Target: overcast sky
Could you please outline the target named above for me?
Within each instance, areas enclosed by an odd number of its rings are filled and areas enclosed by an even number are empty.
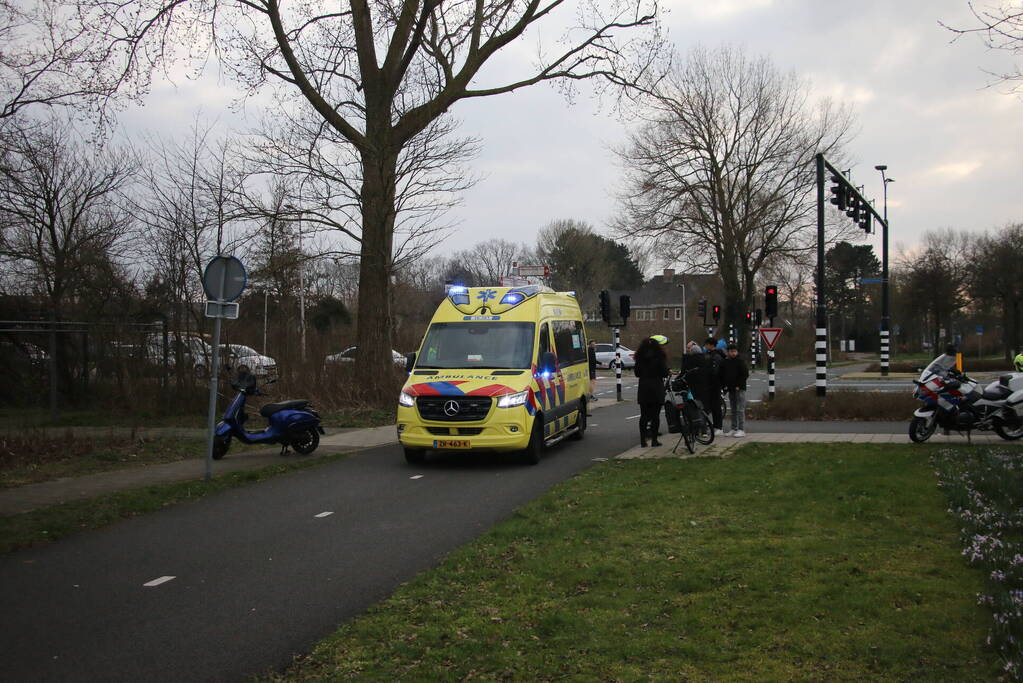
[[[975,23],[964,0],[862,0],[853,4],[812,0],[666,0],[664,17],[672,43],[683,53],[697,43],[712,48],[722,44],[741,45],[750,57],[768,56],[781,71],[791,70],[810,78],[816,91],[853,105],[858,131],[849,148],[854,180],[881,207],[881,182],[875,164],[886,163],[891,178],[888,205],[893,249],[914,247],[923,232],[944,227],[980,231],[1023,220],[1023,194],[1020,189],[1023,101],[986,73],[1011,71],[1014,58],[1008,53],[988,50],[976,34],[957,39],[938,23],[969,27]],[[603,232],[615,210],[614,191],[620,172],[609,148],[624,139],[625,125],[608,113],[600,113],[584,95],[572,106],[551,86],[538,86],[502,96],[459,102],[451,111],[463,122],[459,134],[481,138],[483,150],[472,166],[482,178],[451,216],[460,225],[443,246],[457,250],[489,238],[533,243],[539,228],[557,218],[584,220]],[[145,110],[126,112],[124,120],[129,126],[191,120],[191,110],[201,104],[208,115],[216,115],[225,102],[224,91],[212,85],[180,85],[169,103],[166,89],[158,87]],[[880,235],[868,238],[880,252]]]

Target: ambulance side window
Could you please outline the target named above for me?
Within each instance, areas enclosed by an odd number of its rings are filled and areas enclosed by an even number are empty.
[[[549,328],[547,323],[542,323],[540,330],[538,348],[536,363],[538,367],[541,365],[541,360],[546,352],[550,351],[549,332]]]
[[[559,363],[563,367],[587,361],[587,352],[585,348],[582,325],[579,321],[563,320],[553,321],[554,340]]]

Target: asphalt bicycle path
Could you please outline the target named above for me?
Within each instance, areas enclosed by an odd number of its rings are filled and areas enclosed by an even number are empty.
[[[591,466],[595,460],[615,457],[636,443],[634,430],[620,428],[635,404],[621,403],[594,410],[585,440],[560,443],[534,468],[509,457],[450,456],[418,468],[407,465],[397,444],[370,448],[336,462],[296,472],[74,536],[48,546],[0,556],[0,611],[2,615],[4,654],[0,659],[0,681],[230,681],[285,667],[294,655],[308,651],[315,643],[425,569],[560,482]]]

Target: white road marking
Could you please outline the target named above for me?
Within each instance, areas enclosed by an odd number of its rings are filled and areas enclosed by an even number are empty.
[[[154,587],[170,581],[176,578],[175,576],[163,576],[143,584],[144,587]]]
[[[335,514],[331,511],[326,511],[315,515],[314,517],[318,518],[322,518]]]
[[[632,416],[625,418],[627,420],[636,419],[640,417],[640,415],[635,415],[633,416]]]
[[[591,460],[598,462],[603,462],[608,460],[608,458],[598,457],[599,458],[594,458]]]
[[[415,475],[409,478],[412,480],[423,478],[424,475],[420,475]]]

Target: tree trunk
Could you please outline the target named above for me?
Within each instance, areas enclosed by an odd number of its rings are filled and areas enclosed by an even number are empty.
[[[380,382],[381,378],[391,374],[393,369],[391,336],[392,326],[390,303],[390,278],[395,212],[397,152],[385,144],[366,149],[362,153],[364,174],[362,188],[362,234],[357,329],[358,361],[356,365],[356,380],[363,391],[366,399],[377,404],[395,397],[385,396],[388,384]]]

